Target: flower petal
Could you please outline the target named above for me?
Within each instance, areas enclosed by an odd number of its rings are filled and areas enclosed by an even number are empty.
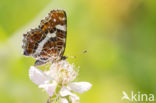
[[[72,93],[70,96],[70,98],[72,101],[72,103],[79,103],[79,99],[80,99],[77,95]]]
[[[62,97],[67,96],[69,95],[72,101],[72,103],[78,103],[78,102],[80,98],[75,94],[71,93],[69,89],[66,87],[62,87],[60,93],[60,94]]]
[[[46,92],[47,92],[50,97],[53,96],[53,92],[54,93],[57,86],[57,82],[56,81],[52,81],[54,82],[50,84],[45,84],[39,85],[39,88],[44,88]]]
[[[69,88],[70,88],[74,91],[80,93],[82,93],[89,90],[91,87],[93,85],[88,82],[74,82],[70,84],[69,83]]]
[[[71,95],[71,93],[69,89],[65,87],[62,87],[60,93],[60,95],[64,97],[64,96]]]
[[[69,103],[67,99],[65,98],[61,98],[61,103]]]
[[[30,80],[32,80],[35,84],[40,85],[40,84],[44,84],[44,82],[49,80],[49,78],[40,70],[33,66],[31,66],[29,70],[29,76]]]
[[[44,73],[50,78],[48,79],[54,80],[57,75],[56,72],[57,71],[53,69],[53,70],[44,71]]]

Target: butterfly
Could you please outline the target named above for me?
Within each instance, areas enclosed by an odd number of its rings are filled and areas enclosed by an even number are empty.
[[[36,59],[35,64],[33,65],[38,66],[51,62],[53,63],[67,58],[64,56],[63,55],[65,51],[66,42],[67,28],[67,21],[66,12],[63,10],[53,10],[48,13],[48,16],[41,20],[40,24],[37,28],[33,29],[32,29],[28,32],[24,34],[23,35],[23,44],[22,46],[23,50],[23,54],[26,56],[31,56]]]

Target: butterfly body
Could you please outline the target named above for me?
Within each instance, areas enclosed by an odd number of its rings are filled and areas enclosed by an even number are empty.
[[[23,46],[22,46],[24,50],[23,54],[26,56],[31,56],[37,59],[35,63],[36,66],[45,64],[49,62],[56,62],[64,58],[63,54],[64,54],[66,43],[67,25],[67,19],[65,11],[61,10],[53,10],[47,15],[49,16],[44,18],[46,19],[41,20],[41,22],[38,28],[32,29],[30,31],[23,35],[24,37],[23,42]]]

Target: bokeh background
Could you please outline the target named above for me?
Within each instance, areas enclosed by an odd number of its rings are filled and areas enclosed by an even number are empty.
[[[48,97],[49,96],[29,80],[28,73],[29,67],[36,61],[30,57],[26,57],[22,55],[22,37],[23,33],[27,32],[30,28],[34,28],[39,25],[41,19],[42,19],[47,15],[50,10],[59,8],[63,9],[67,12],[68,20],[67,46],[66,48],[65,55],[78,57],[74,59],[69,57],[68,61],[73,62],[80,67],[79,75],[76,81],[90,81],[94,86],[87,92],[83,94],[79,94],[81,103],[125,103],[128,101],[122,101],[121,98],[123,96],[122,91],[124,91],[130,95],[131,91],[145,93],[156,93],[156,0],[0,0],[0,103],[45,103]],[[80,53],[85,50],[89,52],[85,54]]]

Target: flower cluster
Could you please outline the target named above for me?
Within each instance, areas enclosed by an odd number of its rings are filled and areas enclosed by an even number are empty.
[[[68,61],[63,60],[56,63],[53,63],[48,71],[44,71],[44,72],[37,68],[33,66],[30,67],[29,74],[30,79],[36,84],[37,84],[39,88],[43,88],[48,94],[50,98],[48,99],[47,103],[57,102],[62,103],[79,103],[79,97],[75,94],[72,92],[82,93],[89,90],[90,89],[92,85],[88,82],[73,82],[73,80],[77,77],[78,73],[78,69],[77,71],[73,69],[74,67],[74,65],[67,62]]]

